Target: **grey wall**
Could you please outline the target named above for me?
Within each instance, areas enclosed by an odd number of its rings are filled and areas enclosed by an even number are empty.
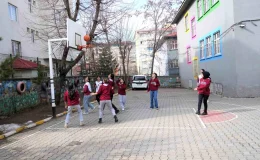
[[[259,97],[260,95],[260,44],[260,21],[256,21],[252,23],[250,22],[243,22],[246,26],[245,28],[241,28],[238,26],[234,28],[235,36],[235,50],[236,62],[237,84],[237,97]],[[260,19],[260,9],[259,11],[260,4],[260,0],[252,0],[248,1],[240,0],[234,0],[234,16],[235,22],[238,22],[246,20]],[[257,26],[253,25],[256,24]]]
[[[260,80],[259,69],[259,47],[257,47],[257,36],[260,32],[259,28],[260,24],[256,23],[259,27],[247,24],[247,28],[243,29],[237,26],[227,32],[221,37],[222,57],[212,59],[204,61],[199,61],[199,69],[203,68],[211,73],[212,80],[213,82],[222,84],[223,88],[223,95],[227,97],[251,97],[260,96],[258,90],[260,89],[259,84]],[[182,86],[189,88],[189,80],[193,80],[193,87],[196,87],[196,81],[193,76],[193,63],[187,64],[186,48],[189,44],[192,49],[192,57],[197,56],[199,59],[199,48],[198,48],[200,39],[215,31],[219,28],[221,30],[221,34],[226,31],[235,23],[241,20],[256,18],[260,18],[260,11],[257,11],[257,6],[259,6],[260,2],[259,0],[253,0],[249,2],[241,0],[228,1],[224,0],[220,0],[220,5],[214,10],[201,20],[196,22],[197,31],[196,29],[197,36],[193,39],[191,37],[191,32],[185,32],[185,27],[184,18],[178,23],[178,39],[179,61]],[[194,15],[196,19],[198,19],[197,14],[197,5],[195,1],[188,10],[189,18],[190,20]]]

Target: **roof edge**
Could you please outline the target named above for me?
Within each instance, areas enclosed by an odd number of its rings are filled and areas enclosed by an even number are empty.
[[[190,6],[195,0],[184,0],[177,13],[172,23],[173,24],[178,24],[183,15],[185,14],[187,10]]]

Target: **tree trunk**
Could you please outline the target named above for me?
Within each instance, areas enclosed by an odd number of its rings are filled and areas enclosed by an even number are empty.
[[[152,59],[151,72],[151,76],[153,74],[154,62],[155,56],[155,52],[156,54],[155,50],[153,50]]]

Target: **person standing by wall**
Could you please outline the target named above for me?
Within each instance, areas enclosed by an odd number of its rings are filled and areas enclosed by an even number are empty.
[[[127,89],[125,82],[122,78],[119,78],[119,80],[117,80],[118,92],[119,102],[121,106],[122,111],[126,110],[125,109],[126,97],[126,87]]]
[[[84,110],[83,114],[87,114],[89,113],[88,111],[88,107],[90,107],[93,111],[95,108],[94,106],[91,102],[90,104],[91,93],[92,91],[91,86],[89,82],[89,78],[87,76],[85,79],[85,83],[83,87],[84,96],[83,101],[83,103],[85,111]]]
[[[72,113],[72,109],[75,108],[77,109],[79,116],[80,124],[82,127],[83,123],[83,117],[81,108],[79,104],[80,104],[80,96],[77,90],[76,91],[73,84],[70,84],[68,89],[64,94],[64,96],[65,108],[68,109],[67,115],[66,116],[65,123],[64,127],[67,128],[68,126],[69,120]]]
[[[203,77],[200,81],[200,83],[197,88],[193,89],[198,91],[198,109],[196,113],[196,114],[200,115],[201,106],[202,104],[202,100],[204,104],[204,111],[201,115],[205,115],[209,114],[207,112],[208,106],[207,101],[209,97],[210,93],[210,83],[211,85],[210,73],[206,71],[204,72],[203,73]]]
[[[152,79],[150,80],[148,84],[148,88],[147,92],[150,92],[150,108],[153,109],[154,107],[154,105],[157,110],[159,109],[158,106],[158,98],[157,100],[158,92],[158,88],[160,87],[160,83],[157,77],[157,74],[155,73],[152,74]]]
[[[105,105],[107,105],[110,109],[113,116],[114,116],[115,122],[118,122],[118,119],[115,112],[114,108],[112,107],[111,94],[115,93],[114,92],[112,88],[109,84],[109,80],[108,79],[104,79],[103,83],[100,87],[97,93],[91,94],[94,95],[100,95],[100,99],[99,114],[99,119],[98,123],[102,123],[103,112],[104,110]]]
[[[96,94],[98,91],[100,86],[101,86],[103,82],[101,81],[100,77],[97,77],[97,81],[95,82]],[[96,99],[98,103],[99,105],[100,103],[100,95],[96,95]]]

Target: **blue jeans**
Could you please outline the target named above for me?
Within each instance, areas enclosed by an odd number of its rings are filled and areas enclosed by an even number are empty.
[[[154,102],[155,104],[155,108],[158,108],[158,100],[157,99],[158,91],[150,91],[150,108],[154,108]]]
[[[91,95],[84,95],[83,102],[84,108],[86,113],[88,113],[88,107],[91,107],[89,108],[94,109],[94,107],[92,103],[89,102],[91,101],[89,101],[91,97]]]

